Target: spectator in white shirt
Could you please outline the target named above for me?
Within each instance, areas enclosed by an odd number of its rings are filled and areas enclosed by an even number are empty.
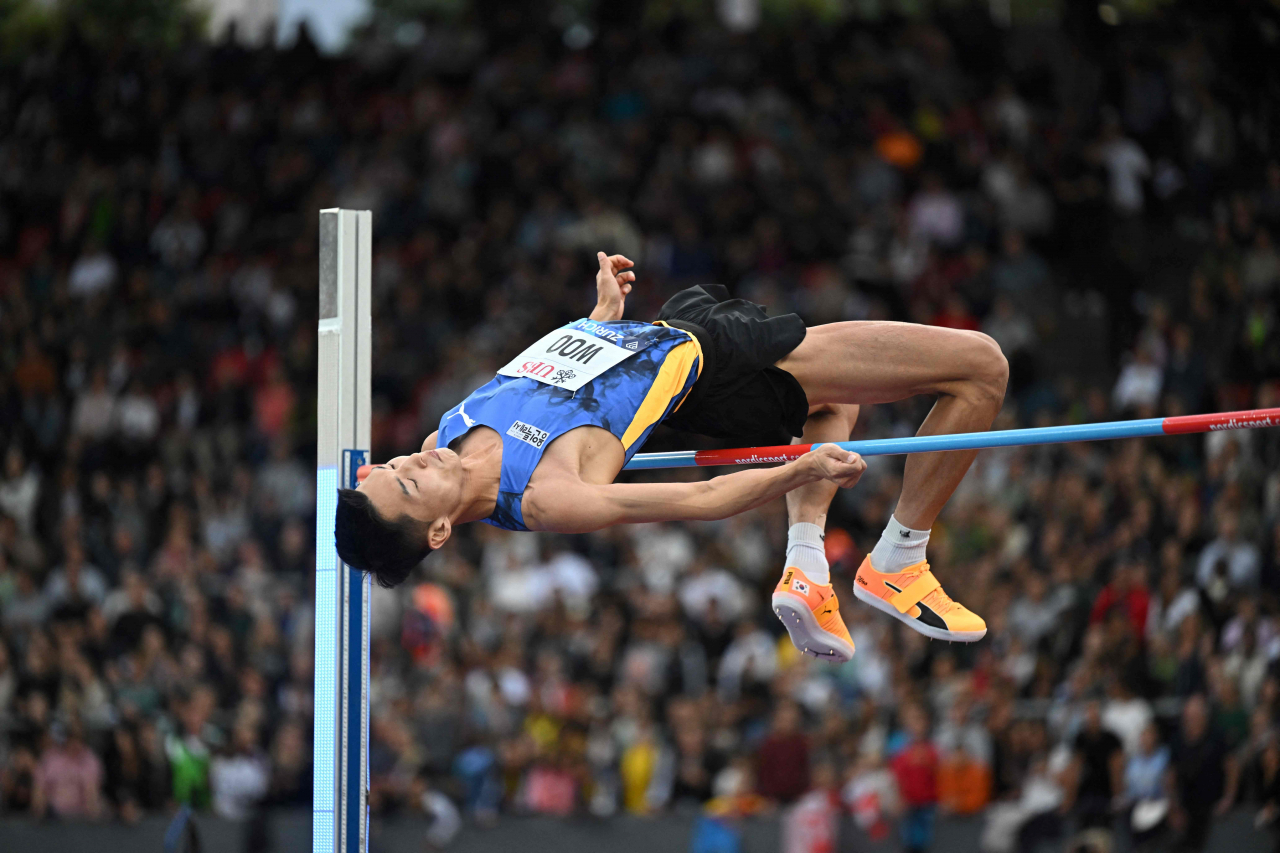
[[[1120,739],[1126,755],[1131,756],[1138,753],[1143,732],[1155,721],[1154,713],[1149,702],[1142,698],[1135,696],[1129,684],[1120,676],[1112,680],[1108,687],[1108,697],[1103,707],[1102,716],[1103,725]]]
[[[71,266],[68,277],[68,291],[73,296],[85,298],[93,297],[111,288],[118,278],[118,266],[115,260],[98,241],[91,241],[83,252]]]
[[[748,684],[768,684],[777,670],[777,647],[770,635],[749,621],[739,622],[735,632],[735,637],[722,657],[717,674],[717,687],[723,701],[735,701]]]
[[[100,367],[94,371],[89,387],[78,396],[72,415],[72,430],[75,434],[91,440],[102,440],[108,437],[115,425],[115,398],[109,389],[105,370]]]
[[[1163,384],[1163,370],[1146,346],[1140,346],[1132,359],[1121,371],[1113,391],[1113,403],[1117,409],[1126,410],[1131,408],[1153,406],[1158,401]]]
[[[697,621],[704,621],[713,600],[716,605],[716,612],[721,619],[733,623],[746,613],[749,602],[745,589],[733,574],[718,566],[709,566],[704,558],[695,563],[690,572],[680,583],[677,590],[677,596],[686,615]]]
[[[1055,628],[1060,609],[1057,602],[1046,595],[1046,579],[1034,571],[1027,574],[1023,595],[1017,598],[1008,609],[1008,620],[1009,628],[1020,637],[1027,647],[1034,648],[1042,637],[1049,633]]]
[[[1139,215],[1145,206],[1142,181],[1151,174],[1150,162],[1142,148],[1133,140],[1123,136],[1118,121],[1113,117],[1105,123],[1102,140],[1098,149],[1098,157],[1109,174],[1109,196],[1113,209],[1125,215]]]
[[[1226,581],[1234,589],[1252,588],[1258,584],[1261,558],[1257,546],[1240,537],[1238,518],[1234,512],[1224,511],[1218,515],[1218,536],[1206,546],[1199,557],[1196,574],[1197,582],[1202,588],[1208,588],[1214,579],[1215,567],[1219,561],[1226,561]]]
[[[31,535],[37,505],[40,494],[40,477],[33,467],[27,465],[24,455],[19,447],[15,445],[10,447],[5,456],[4,479],[0,483],[0,511],[14,519],[23,535]]]
[[[145,392],[137,379],[131,380],[124,393],[118,401],[115,408],[115,415],[120,435],[128,441],[140,444],[152,441],[158,432],[160,425],[160,415],[155,400]]]
[[[267,793],[270,779],[269,765],[266,757],[256,745],[256,733],[253,725],[242,722],[234,728],[230,753],[215,757],[210,764],[209,777],[214,812],[224,819],[241,821],[251,816],[256,805]]]
[[[946,246],[956,245],[963,236],[964,224],[964,211],[956,195],[947,189],[939,177],[933,173],[924,176],[922,188],[911,201],[908,211],[911,234],[937,245]]]
[[[1198,610],[1200,606],[1200,598],[1195,589],[1189,586],[1183,586],[1180,572],[1178,566],[1167,566],[1162,573],[1158,587],[1150,602],[1146,630],[1148,638],[1160,634],[1172,638],[1183,621]]]
[[[95,566],[87,562],[84,548],[77,539],[71,538],[65,544],[65,562],[50,574],[44,588],[44,597],[51,610],[64,603],[81,603],[100,604],[106,596],[109,587],[103,575]]]

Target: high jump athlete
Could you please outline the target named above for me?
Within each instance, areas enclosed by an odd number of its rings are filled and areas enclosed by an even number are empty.
[[[761,307],[729,296],[721,285],[694,286],[678,293],[663,306],[654,324],[621,320],[635,277],[630,259],[598,253],[597,303],[589,317],[558,329],[527,348],[487,383],[445,414],[419,452],[373,467],[358,489],[340,491],[335,539],[341,559],[390,587],[402,582],[427,553],[444,545],[456,524],[480,520],[504,529],[581,533],[623,523],[723,519],[786,495],[790,528],[784,569],[771,603],[799,650],[829,660],[848,660],[855,651],[830,582],[823,544],[826,513],[838,487],[853,487],[866,467],[859,455],[825,444],[778,468],[739,471],[701,482],[615,483],[617,475],[658,423],[717,438],[768,435],[784,427],[795,441],[817,445],[849,439],[860,404],[888,403],[924,393],[937,398],[918,435],[961,433],[989,429],[1002,404],[1009,369],[997,343],[980,333],[896,322],[839,322],[807,328],[796,314],[768,317]],[[908,455],[901,495],[881,538],[855,574],[854,595],[932,638],[972,643],[987,632],[984,621],[948,596],[930,569],[925,552],[932,524],[975,458],[975,450]]]

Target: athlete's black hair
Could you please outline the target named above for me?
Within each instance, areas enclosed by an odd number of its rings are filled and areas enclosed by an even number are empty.
[[[390,588],[402,583],[432,549],[419,531],[419,526],[406,516],[394,521],[383,518],[375,509],[368,495],[355,489],[339,489],[335,523],[335,539],[339,557],[349,565],[374,576],[380,586]]]

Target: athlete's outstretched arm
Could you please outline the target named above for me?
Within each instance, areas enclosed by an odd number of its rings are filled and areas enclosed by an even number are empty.
[[[620,320],[624,312],[626,295],[630,293],[636,277],[634,272],[624,271],[635,265],[632,261],[621,255],[606,256],[605,252],[598,252],[597,259],[600,266],[597,275],[597,287],[598,301],[589,318],[598,322],[607,322]]]
[[[823,445],[792,462],[775,468],[746,470],[695,483],[590,484],[566,479],[542,484],[525,497],[524,516],[531,529],[568,533],[588,532],[621,523],[685,520],[719,520],[758,507],[800,486],[825,479],[847,488],[856,484],[867,465],[858,454],[842,450],[834,445]]]

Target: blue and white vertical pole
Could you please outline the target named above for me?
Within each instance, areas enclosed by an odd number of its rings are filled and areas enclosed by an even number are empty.
[[[367,845],[369,630],[369,578],[339,561],[334,542],[334,521],[338,488],[355,488],[357,469],[368,462],[370,441],[371,281],[371,212],[330,209],[320,211],[317,454],[313,841],[313,853],[366,853]]]

